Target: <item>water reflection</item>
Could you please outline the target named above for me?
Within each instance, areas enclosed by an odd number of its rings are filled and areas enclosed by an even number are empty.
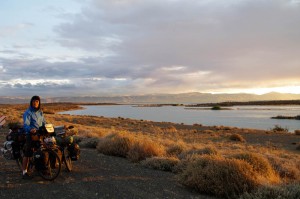
[[[291,116],[295,116],[300,115],[300,106],[239,106],[229,107],[229,110],[211,110],[210,107],[192,108],[186,108],[183,106],[173,106],[151,107],[135,107],[131,105],[109,105],[107,106],[84,106],[85,109],[65,112],[62,114],[84,115],[88,115],[110,117],[122,117],[127,118],[170,122],[190,124],[201,124],[211,126],[215,125],[232,126],[243,128],[249,128],[269,130],[273,128],[277,125],[289,129],[290,132],[300,128],[300,120],[294,120],[272,119],[270,118],[278,115]]]

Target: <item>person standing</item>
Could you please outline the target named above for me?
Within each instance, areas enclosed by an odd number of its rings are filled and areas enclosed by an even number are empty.
[[[24,156],[22,166],[23,171],[22,174],[23,179],[29,179],[32,177],[28,174],[27,170],[29,159],[29,158],[33,156],[33,148],[35,143],[36,142],[32,140],[31,135],[36,133],[38,129],[42,126],[46,124],[46,121],[44,117],[43,113],[41,109],[41,101],[39,96],[33,96],[30,101],[30,104],[28,109],[24,112],[23,116],[23,120],[24,124],[23,125],[26,135],[26,141],[24,151]]]

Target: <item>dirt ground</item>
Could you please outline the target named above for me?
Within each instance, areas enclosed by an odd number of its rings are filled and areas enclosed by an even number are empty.
[[[67,172],[63,164],[61,175],[52,182],[45,181],[35,172],[32,180],[23,180],[16,164],[14,160],[7,160],[0,156],[0,194],[1,198],[29,198],[33,199],[38,198],[58,198],[62,199],[67,198],[136,198],[176,198],[207,199],[214,198],[209,196],[201,195],[184,187],[177,182],[174,174],[166,172],[144,168],[139,165],[131,163],[127,159],[103,155],[98,153],[95,149],[82,149],[80,159],[73,163],[73,172]],[[3,144],[3,132],[1,138],[0,143]]]

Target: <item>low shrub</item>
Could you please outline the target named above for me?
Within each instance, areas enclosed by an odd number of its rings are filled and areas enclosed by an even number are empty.
[[[149,132],[153,133],[154,134],[159,134],[163,133],[163,132],[162,128],[161,128],[157,126],[152,126],[149,128]]]
[[[96,148],[99,140],[99,138],[86,138],[82,139],[79,143],[80,147],[87,148]]]
[[[276,173],[268,160],[269,159],[267,159],[260,155],[255,153],[239,153],[241,154],[237,154],[233,155],[234,158],[246,161],[248,163],[252,166],[253,170],[261,175],[266,178],[267,181],[270,182],[276,183],[279,182],[279,177]]]
[[[270,129],[274,132],[288,132],[289,131],[288,128],[284,128],[279,125],[275,125],[274,128]]]
[[[210,194],[220,197],[231,198],[235,198],[244,193],[245,192],[250,192],[257,188],[260,184],[257,175],[250,164],[242,160],[234,159],[227,159],[223,157],[219,156],[213,156],[205,155],[200,158],[196,160],[189,163],[187,167],[179,176],[179,181],[183,184],[191,188],[195,189],[201,193]]]
[[[101,130],[97,130],[97,131],[93,129],[85,128],[86,129],[79,128],[78,130],[79,134],[78,135],[82,136],[80,137],[85,137],[89,138],[98,137],[98,138],[103,137],[103,132]]]
[[[215,134],[216,132],[212,130],[206,129],[208,130],[204,130],[203,133],[208,134]]]
[[[213,110],[221,110],[221,107],[219,106],[214,106],[210,109]]]
[[[79,143],[82,142],[82,141],[84,138],[76,135],[74,136],[73,137],[73,142]]]
[[[97,147],[98,152],[102,153],[106,155],[109,155],[122,157],[126,157],[128,152],[130,149],[134,142],[134,138],[128,135],[124,135],[115,133],[111,134],[110,134],[103,138],[99,140]]]
[[[219,153],[216,148],[212,146],[207,146],[209,147],[205,147],[201,149],[192,149],[181,153],[179,156],[180,159],[190,159],[192,156],[197,155],[218,155]]]
[[[168,126],[168,127],[163,129],[164,132],[167,133],[177,133],[177,131],[176,127],[172,126]]]
[[[176,156],[183,152],[186,148],[185,144],[182,142],[178,142],[180,143],[176,143],[169,146],[166,150],[167,155],[172,156]]]
[[[242,195],[239,199],[284,199],[299,199],[300,197],[300,185],[298,184],[289,184],[287,185],[276,186],[270,187],[262,187],[250,193],[246,193]]]
[[[296,130],[294,131],[295,135],[300,135],[300,130]]]
[[[55,114],[55,111],[46,109],[43,109],[43,113],[46,114]]]
[[[166,171],[172,171],[177,164],[178,164],[179,160],[178,158],[172,157],[154,157],[150,158],[146,158],[148,159],[142,161],[141,164],[145,167],[159,170]]]
[[[287,181],[291,181],[300,180],[300,169],[296,166],[300,163],[293,160],[280,158],[279,157],[271,156],[273,157],[268,157],[270,163],[274,169],[279,175],[283,180]]]
[[[242,136],[239,134],[231,134],[229,138],[230,140],[234,141],[245,142],[246,141],[243,136]]]
[[[219,153],[216,148],[212,146],[208,146],[201,149],[193,149],[186,151],[183,152],[178,156],[181,161],[174,167],[173,172],[175,173],[179,173],[186,169],[188,164],[193,161],[195,161],[198,159],[202,158],[203,155],[219,155]]]
[[[137,142],[136,142],[132,145],[127,154],[127,158],[133,162],[138,162],[147,158],[155,156],[161,156],[165,155],[165,150],[163,146],[157,143],[150,140],[142,140]]]
[[[182,173],[187,167],[190,163],[197,160],[198,159],[202,158],[203,155],[201,154],[191,154],[184,156],[184,159],[182,158],[183,156],[181,156],[179,157],[180,161],[177,165],[175,165],[172,171],[175,173]]]
[[[212,155],[219,155],[219,153],[217,149],[213,146],[209,146],[205,147],[199,150],[199,151],[201,154]]]

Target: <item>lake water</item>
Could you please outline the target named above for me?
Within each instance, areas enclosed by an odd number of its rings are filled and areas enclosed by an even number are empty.
[[[127,118],[148,120],[162,122],[160,121],[189,124],[200,124],[208,126],[220,125],[227,126],[231,126],[243,128],[249,128],[269,130],[273,128],[277,125],[281,127],[286,128],[291,132],[297,129],[300,129],[300,120],[286,120],[272,119],[270,118],[278,115],[289,116],[295,116],[300,115],[300,106],[237,106],[231,107],[231,110],[213,110],[201,108],[190,109],[182,106],[145,107],[135,107],[131,105],[107,105],[103,106],[83,106],[85,109],[65,112],[61,114],[82,115],[86,115],[110,117],[120,117]]]

